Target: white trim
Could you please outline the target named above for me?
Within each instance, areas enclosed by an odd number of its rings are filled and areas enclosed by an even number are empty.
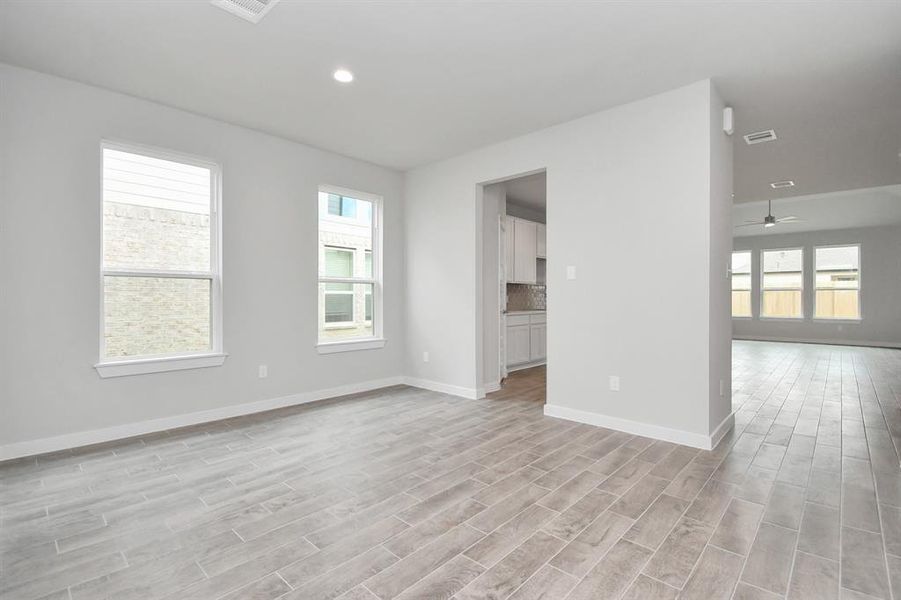
[[[508,373],[535,367],[536,367],[548,364],[546,359],[542,359],[537,361],[517,364],[515,365],[508,365],[507,367]]]
[[[193,355],[156,357],[100,362],[94,366],[101,378],[106,378],[192,369],[221,366],[228,356],[225,352]]]
[[[113,441],[146,434],[206,423],[298,405],[355,393],[365,392],[386,387],[403,384],[403,377],[397,376],[362,382],[285,396],[180,415],[73,433],[52,437],[13,443],[0,447],[0,461]]]
[[[793,338],[773,336],[749,335],[740,334],[742,335],[733,335],[733,340],[760,341],[766,341],[788,343],[797,343],[831,345],[858,346],[867,347],[901,348],[901,342],[894,342],[863,340],[837,339]]]
[[[732,413],[709,435],[684,431],[610,416],[556,405],[546,404],[544,408],[544,415],[612,429],[632,434],[675,443],[705,450],[712,450],[733,424],[734,420]]]
[[[498,391],[502,388],[500,381],[485,383],[481,389],[485,394],[494,392]]]
[[[485,394],[479,395],[482,390],[478,388],[470,388],[413,377],[404,377],[404,383],[409,386],[416,387],[432,391],[458,396],[469,399],[480,399]]]
[[[734,412],[730,412],[714,430],[710,435],[710,450],[714,450],[728,432],[733,429],[735,421]]]
[[[352,351],[377,349],[385,347],[386,341],[384,338],[370,338],[368,339],[354,339],[346,341],[326,342],[319,343],[316,347],[319,354],[328,354]]]

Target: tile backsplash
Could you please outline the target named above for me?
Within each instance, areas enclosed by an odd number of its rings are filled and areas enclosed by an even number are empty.
[[[546,310],[546,285],[539,285],[507,283],[507,311],[526,310]]]

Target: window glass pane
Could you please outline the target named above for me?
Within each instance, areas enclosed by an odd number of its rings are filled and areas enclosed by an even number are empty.
[[[359,280],[373,278],[373,201],[325,192],[319,192],[319,245],[320,253],[319,278],[319,336],[323,341],[373,337],[373,314],[373,285],[368,283],[342,283],[322,282],[321,278],[336,277]]]
[[[320,301],[319,338],[326,341],[335,341],[345,339],[368,337],[373,337],[372,308],[372,284],[342,284],[320,283],[319,288]],[[342,286],[341,289],[333,289],[333,286]]]
[[[803,249],[789,249],[787,250],[767,250],[762,253],[762,268],[763,272],[761,300],[761,316],[779,318],[803,318],[803,301],[802,297],[803,281]]]
[[[751,291],[732,291],[732,315],[738,317],[748,317],[752,316],[751,309]]]
[[[751,274],[751,251],[732,252],[732,270],[733,274]]]
[[[857,319],[860,317],[859,294],[858,290],[822,289],[816,290],[816,318],[827,319],[831,318],[840,319]]]
[[[206,351],[211,350],[210,305],[211,282],[207,279],[197,279],[105,276],[104,281],[104,329],[106,358],[118,358],[132,356],[172,354]]]
[[[859,246],[819,248],[815,248],[815,284],[816,288],[815,317],[823,319],[860,319],[859,293],[860,285],[859,272]]]
[[[209,272],[211,268],[211,169],[115,150],[103,149],[103,266],[107,269],[153,269]]]
[[[802,318],[802,292],[799,290],[780,290],[776,291],[766,290],[762,294],[762,300],[761,315],[768,317],[791,318]]]
[[[859,249],[856,245],[849,247],[816,248],[816,289],[826,288],[833,289],[859,289]]]
[[[323,275],[329,277],[353,277],[353,257],[354,253],[352,249],[343,249],[326,247],[324,251],[325,262]]]

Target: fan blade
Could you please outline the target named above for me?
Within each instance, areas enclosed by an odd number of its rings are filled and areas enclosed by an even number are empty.
[[[763,222],[764,221],[756,220],[752,220],[748,219],[750,220],[745,220],[744,223],[749,224],[762,224]]]
[[[785,217],[777,218],[776,221],[781,223],[784,222],[801,221],[795,216],[787,216]]]
[[[737,225],[734,226],[734,228],[746,227],[755,226],[762,226],[764,222],[751,222],[753,223],[748,223]]]

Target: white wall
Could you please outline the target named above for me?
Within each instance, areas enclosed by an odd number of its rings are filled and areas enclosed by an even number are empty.
[[[901,226],[893,226],[778,234],[734,238],[734,250],[752,250],[752,302],[755,317],[751,319],[733,319],[733,330],[735,338],[787,340],[901,346]],[[861,243],[861,310],[863,318],[859,323],[833,323],[813,320],[814,294],[813,250],[815,246],[849,244]],[[803,298],[805,319],[797,321],[759,320],[760,250],[803,246],[804,250],[804,288]]]
[[[21,69],[0,65],[0,287],[0,445],[222,408],[243,403],[400,376],[403,370],[403,228],[402,175],[393,171],[153,103]],[[100,216],[100,139],[131,141],[208,157],[220,162],[223,169],[224,343],[229,356],[223,367],[101,380],[92,366],[98,361]],[[385,197],[385,349],[324,355],[316,353],[317,185],[327,183],[379,194]],[[269,379],[257,379],[257,365],[269,365]]]
[[[728,312],[711,318],[710,309],[725,310],[711,301],[728,292],[728,279],[712,277],[714,261],[725,269],[729,246],[728,208],[713,209],[712,204],[730,203],[730,196],[720,197],[727,187],[731,190],[731,156],[727,155],[728,142],[712,144],[719,103],[709,81],[702,82],[501,143],[409,172],[406,179],[407,371],[415,377],[465,389],[478,388],[478,370],[469,357],[477,355],[482,332],[471,326],[482,309],[477,236],[482,212],[477,200],[477,184],[547,168],[548,227],[548,357],[548,404],[610,422],[648,426],[661,436],[673,432],[689,444],[708,436],[719,423],[711,423],[710,397],[712,381],[729,378],[728,360],[711,360],[711,350],[729,344]],[[622,392],[608,392],[607,378],[611,373],[621,376]],[[576,281],[565,279],[565,266],[577,266]],[[431,352],[428,364],[420,360],[423,350]]]

